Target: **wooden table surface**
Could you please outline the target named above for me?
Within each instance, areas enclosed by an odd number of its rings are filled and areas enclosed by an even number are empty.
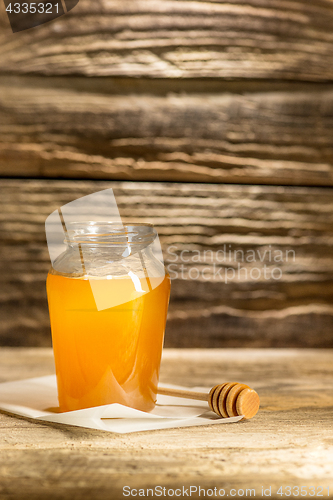
[[[253,420],[227,425],[173,429],[122,435],[60,425],[38,423],[0,413],[0,499],[81,499],[90,500],[126,498],[124,486],[135,489],[132,494],[153,496],[145,489],[161,486],[153,492],[163,498],[173,496],[199,498],[199,485],[202,489],[200,497],[219,498],[219,494],[235,498],[248,497],[263,498],[262,486],[268,496],[271,487],[271,498],[287,498],[291,486],[291,498],[296,498],[299,486],[299,496],[333,498],[333,350],[256,349],[166,350],[163,356],[160,381],[188,386],[201,385],[209,387],[219,382],[230,380],[244,381],[257,390],[261,397],[261,409]],[[54,373],[52,351],[48,349],[0,348],[0,383]]]

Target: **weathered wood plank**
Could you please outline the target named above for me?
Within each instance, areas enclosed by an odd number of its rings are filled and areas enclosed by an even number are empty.
[[[4,13],[2,21],[0,71],[21,74],[108,76],[179,78],[246,78],[321,81],[333,80],[331,57],[333,50],[332,26],[333,22],[333,9],[331,0],[302,1],[286,0],[265,2],[261,0],[231,1],[207,1],[165,0],[157,2],[153,0],[122,2],[118,0],[86,0],[78,5],[70,14],[34,30],[15,34],[15,42]]]
[[[333,122],[333,89],[329,88],[295,92],[279,91],[237,94],[143,95],[111,95],[76,91],[71,89],[37,88],[25,79],[20,84],[17,80],[0,87],[0,175],[81,178],[214,182],[302,185],[333,185],[333,148],[331,131]]]
[[[281,499],[276,493],[279,487],[296,486],[311,492],[310,487],[332,487],[333,447],[332,412],[333,350],[254,349],[166,350],[162,353],[161,382],[184,385],[210,387],[224,380],[240,380],[256,388],[261,398],[261,409],[253,420],[230,425],[173,429],[124,435],[118,435],[61,425],[38,423],[0,414],[0,442],[1,464],[0,491],[3,500],[84,500],[92,498],[98,500],[123,499],[123,486],[128,485],[132,488],[153,488],[158,485],[172,489],[199,485],[204,489],[224,488],[230,499],[230,489],[256,489],[251,498],[262,498],[262,488],[272,488],[270,499]],[[8,349],[0,348],[0,381],[17,380],[54,373],[51,349]],[[193,491],[191,498],[204,498]]]
[[[48,317],[45,290],[45,280],[49,262],[44,233],[44,222],[47,215],[60,206],[74,199],[99,190],[113,187],[123,220],[151,221],[157,227],[164,250],[167,265],[172,279],[172,296],[166,338],[166,346],[240,346],[333,346],[333,259],[332,255],[333,233],[333,205],[332,189],[253,186],[229,186],[225,185],[39,180],[2,180],[1,182],[0,216],[1,254],[0,264],[1,342],[8,345],[46,345],[50,342]],[[251,252],[255,252],[255,260],[247,259]],[[214,254],[203,253],[210,249]],[[226,251],[224,261],[221,251]],[[201,261],[196,261],[199,254]]]

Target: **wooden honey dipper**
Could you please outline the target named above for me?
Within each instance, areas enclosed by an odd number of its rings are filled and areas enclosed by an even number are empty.
[[[250,419],[255,416],[258,411],[260,403],[259,395],[247,385],[235,382],[225,383],[213,387],[208,394],[194,391],[180,389],[164,388],[158,387],[158,394],[200,400],[207,401],[211,410],[221,417],[225,418],[239,416],[243,415],[243,419]]]

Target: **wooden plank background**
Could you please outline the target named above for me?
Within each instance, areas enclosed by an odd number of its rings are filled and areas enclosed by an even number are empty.
[[[15,80],[8,78],[0,86],[0,154],[3,175],[38,176],[53,178],[85,178],[224,183],[311,185],[329,186],[333,184],[333,158],[332,135],[333,113],[333,89],[315,91],[282,91],[242,93],[198,93],[155,95],[114,95],[63,88],[36,87],[37,83],[44,82],[39,78]]]
[[[128,2],[117,0],[86,0],[64,18],[57,20],[38,29],[20,33],[12,37],[5,36],[9,30],[1,36],[1,49],[0,63],[5,72],[23,74],[30,73],[48,75],[114,76],[160,78],[221,78],[282,79],[302,81],[323,81],[332,80],[333,74],[331,59],[333,48],[332,23],[333,22],[332,0],[269,0],[224,1],[150,0],[132,0]],[[2,24],[6,27],[5,15]]]
[[[4,345],[50,345],[50,338],[44,280],[49,266],[43,226],[46,216],[57,207],[75,198],[113,186],[123,219],[154,222],[159,232],[168,265],[172,264],[171,247],[181,250],[216,251],[229,244],[233,250],[296,252],[294,261],[244,263],[248,273],[254,267],[280,268],[281,279],[234,278],[227,284],[211,276],[194,280],[187,276],[173,280],[166,340],[167,346],[303,346],[324,347],[333,345],[333,144],[332,1],[275,1],[255,0],[222,2],[133,0],[129,2],[83,0],[70,14],[35,29],[13,34],[0,3],[0,190],[0,258],[0,343]],[[195,264],[201,273],[205,263]]]

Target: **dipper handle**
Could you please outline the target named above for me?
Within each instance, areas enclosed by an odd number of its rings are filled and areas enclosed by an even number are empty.
[[[164,388],[158,387],[158,394],[171,396],[184,398],[189,399],[193,399],[197,400],[206,401],[208,402],[209,398],[209,394],[207,394],[200,392],[182,389],[166,388]]]
[[[235,382],[227,383],[214,386],[208,394],[190,390],[166,388],[158,388],[158,393],[162,395],[166,395],[196,400],[207,401],[211,410],[221,417],[227,418],[242,415],[244,419],[250,419],[254,417],[259,410],[260,402],[259,394],[247,385]]]

